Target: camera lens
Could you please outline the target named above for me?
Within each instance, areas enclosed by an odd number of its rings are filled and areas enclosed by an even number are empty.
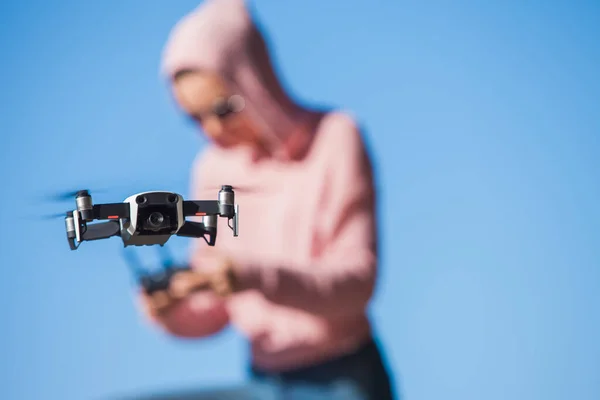
[[[169,194],[167,198],[168,202],[172,203],[176,203],[177,201],[177,196],[173,194]]]
[[[152,213],[151,213],[148,219],[148,224],[154,228],[156,228],[160,227],[164,220],[164,216],[160,213],[158,212],[154,212]]]
[[[142,195],[136,197],[136,203],[138,204],[142,204],[146,202],[146,197]]]

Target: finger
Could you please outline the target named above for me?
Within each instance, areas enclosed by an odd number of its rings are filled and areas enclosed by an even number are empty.
[[[180,300],[184,298],[190,293],[190,289],[188,283],[185,281],[180,281],[176,282],[172,282],[170,285],[168,290],[169,294],[172,298]]]
[[[228,286],[226,285],[221,284],[214,287],[213,288],[214,292],[218,295],[223,297],[227,297],[231,292]]]
[[[170,295],[175,298],[181,299],[188,295],[190,291],[190,282],[184,277],[180,276],[178,277],[176,276],[170,281],[168,290]]]
[[[153,322],[159,322],[160,318],[159,317],[160,315],[155,308],[149,305],[143,307],[142,310],[144,316],[148,319]]]
[[[152,321],[157,322],[159,317],[157,312],[155,308],[152,303],[152,300],[147,294],[143,293],[140,297],[139,303],[139,307],[142,314],[147,318]]]
[[[174,297],[179,298],[185,297],[194,291],[203,289],[207,287],[209,282],[207,278],[203,274],[195,273],[187,273],[184,275],[174,276],[170,283],[169,287],[169,291]]]
[[[211,286],[214,292],[221,296],[226,296],[230,294],[231,292],[231,286],[229,281],[226,277],[222,275],[217,275],[211,282]]]
[[[189,284],[192,288],[196,288],[199,289],[204,287],[208,285],[209,283],[209,279],[207,275],[202,273],[195,272],[193,273],[187,277],[187,280]]]
[[[152,299],[151,304],[153,309],[152,311],[156,313],[160,313],[170,306],[172,302],[172,299],[166,291],[161,290],[156,292],[152,294]]]

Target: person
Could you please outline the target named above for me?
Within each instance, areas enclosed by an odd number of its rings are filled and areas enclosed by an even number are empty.
[[[159,309],[153,306],[152,298],[142,294],[140,303],[151,321],[169,334],[181,338],[201,338],[216,334],[232,324],[247,338],[250,350],[249,375],[252,382],[296,398],[383,400],[394,398],[392,376],[368,316],[367,309],[375,289],[378,266],[378,243],[376,213],[376,193],[371,159],[356,118],[345,110],[323,110],[304,105],[290,95],[277,75],[265,34],[243,0],[207,0],[181,19],[171,31],[164,49],[162,68],[177,106],[198,125],[199,130],[208,141],[192,165],[191,196],[196,199],[210,198],[223,185],[232,185],[240,212],[240,232],[238,238],[231,235],[225,219],[219,219],[217,245],[208,247],[202,239],[195,240],[189,257],[193,274],[175,276],[171,284],[173,299]],[[213,290],[191,291],[194,279],[208,282]]]

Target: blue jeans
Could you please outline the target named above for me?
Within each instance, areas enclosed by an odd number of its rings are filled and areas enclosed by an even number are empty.
[[[151,396],[136,396],[135,399],[152,400],[322,400],[397,400],[386,366],[376,343],[372,340],[365,344],[357,351],[317,365],[281,373],[268,373],[260,371],[256,368],[250,367],[250,379],[249,383],[238,388],[194,392],[162,394]]]
[[[263,393],[271,399],[276,400],[321,400],[392,400],[396,399],[390,377],[387,368],[375,340],[371,340],[355,352],[316,365],[282,373],[263,373],[255,368],[251,368],[251,384],[255,391]]]

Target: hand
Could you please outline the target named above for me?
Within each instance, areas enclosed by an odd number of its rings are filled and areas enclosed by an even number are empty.
[[[183,300],[187,298],[196,291],[203,290],[211,290],[220,296],[225,297],[231,294],[235,289],[235,282],[234,265],[231,260],[224,258],[214,259],[210,269],[206,271],[201,271],[193,269],[176,272],[171,278],[168,289],[153,292],[151,295],[143,291],[141,293],[141,307],[144,314],[151,320],[159,323],[163,322],[171,309]]]
[[[165,312],[178,301],[163,290],[154,292],[149,294],[142,290],[140,294],[140,304],[143,314],[151,320],[159,323]]]
[[[233,264],[229,259],[223,258],[214,261],[215,263],[210,270],[192,270],[180,272],[174,275],[171,280],[169,286],[169,292],[171,296],[177,299],[183,298],[194,291],[207,289],[212,290],[220,296],[227,296],[233,292],[235,279],[233,271]]]
[[[193,292],[199,290],[210,288],[210,277],[205,273],[193,270],[188,270],[179,272],[173,275],[169,283],[169,287],[168,291],[171,297],[175,299],[183,299]]]
[[[164,290],[159,290],[148,293],[144,290],[141,291],[141,306],[142,310],[146,316],[153,320],[157,320],[165,316],[169,309],[187,297],[195,291],[210,288],[208,277],[204,274],[190,270],[184,270],[175,273],[170,280],[168,289]]]
[[[226,297],[233,293],[236,289],[236,281],[234,263],[228,259],[224,259],[221,265],[213,272],[209,276],[210,285],[213,291],[221,296]]]

